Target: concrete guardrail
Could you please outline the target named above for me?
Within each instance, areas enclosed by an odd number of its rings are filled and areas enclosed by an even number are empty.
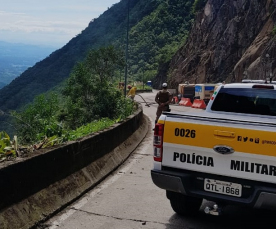
[[[107,129],[72,142],[34,152],[29,158],[19,158],[14,162],[6,162],[0,164],[0,229],[22,229],[33,228],[39,223],[44,221],[79,198],[94,187],[122,164],[136,148],[146,135],[150,127],[149,120],[143,113],[142,106],[139,104],[138,110],[124,121],[122,123],[116,124]]]

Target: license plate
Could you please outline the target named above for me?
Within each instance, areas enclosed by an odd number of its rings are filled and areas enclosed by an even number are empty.
[[[241,197],[242,191],[242,187],[240,184],[228,182],[211,179],[206,179],[208,178],[204,179],[204,189],[205,191],[218,193],[232,196]]]

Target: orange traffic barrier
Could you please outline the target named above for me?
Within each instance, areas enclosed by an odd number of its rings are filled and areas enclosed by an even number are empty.
[[[181,98],[181,102],[180,100],[179,105],[186,106],[187,106],[191,107],[192,105],[190,98]]]
[[[173,103],[175,104],[179,102],[178,99],[177,95],[176,97],[175,95],[173,98]]]
[[[193,108],[197,108],[204,109],[206,108],[206,104],[205,104],[204,100],[199,99],[195,99],[192,105]]]

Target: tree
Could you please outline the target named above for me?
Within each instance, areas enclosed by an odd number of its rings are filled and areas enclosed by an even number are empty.
[[[32,103],[25,107],[22,112],[11,112],[12,117],[14,117],[13,121],[14,121],[17,128],[17,134],[22,142],[25,143],[32,142],[36,140],[41,140],[38,138],[49,137],[55,135],[62,135],[62,128],[60,124],[56,120],[56,115],[59,109],[59,105],[58,98],[57,94],[52,93],[48,95],[42,94],[36,97]]]
[[[115,70],[121,67],[122,69],[124,66],[124,62],[122,53],[115,49],[114,46],[110,46],[106,47],[101,47],[100,49],[96,50],[91,50],[88,54],[85,62],[88,67],[89,67],[90,71],[90,72],[94,77],[98,77],[101,83],[107,82],[110,78],[111,79],[114,74]]]
[[[97,119],[105,117],[114,118],[118,115],[119,104],[117,103],[121,101],[122,94],[117,88],[113,88],[110,82],[115,70],[119,66],[123,67],[124,63],[123,59],[119,52],[112,46],[107,47],[103,47],[97,50],[91,50],[84,61],[75,66],[67,82],[63,93],[67,98],[66,115],[63,115],[66,119],[69,126],[73,129]]]

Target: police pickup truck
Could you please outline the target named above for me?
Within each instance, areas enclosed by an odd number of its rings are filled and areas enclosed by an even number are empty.
[[[237,83],[221,85],[216,89],[205,110],[201,112],[195,112],[163,113],[156,124],[154,132],[154,164],[151,174],[153,183],[160,188],[166,190],[167,197],[170,201],[172,209],[180,215],[196,214],[201,206],[203,199],[215,202],[214,206],[206,207],[205,212],[217,215],[221,212],[222,206],[229,205],[241,205],[256,208],[276,210],[276,86],[272,81],[268,83],[260,81],[250,81],[246,83]]]

